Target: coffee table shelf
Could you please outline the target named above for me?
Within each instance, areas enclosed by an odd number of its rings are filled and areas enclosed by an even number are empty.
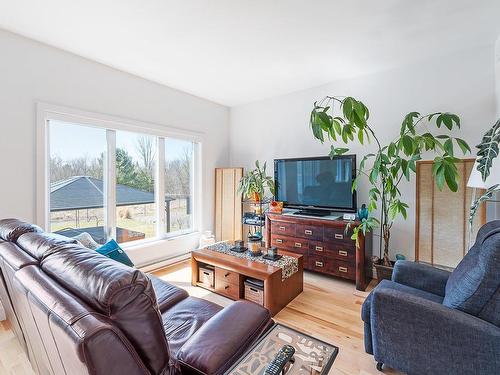
[[[199,249],[191,252],[192,281],[192,285],[201,287],[234,300],[244,299],[244,281],[248,278],[256,279],[263,282],[263,306],[269,310],[273,316],[275,315],[297,296],[303,291],[303,259],[302,255],[289,252],[279,252],[297,258],[298,264],[298,271],[288,278],[282,281],[281,268],[243,258],[239,258],[231,255],[217,252],[207,249]],[[215,273],[214,287],[210,287],[200,282],[198,278],[200,265],[203,267],[207,265],[214,267]]]

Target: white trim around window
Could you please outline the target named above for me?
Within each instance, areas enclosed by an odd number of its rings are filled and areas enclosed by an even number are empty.
[[[107,178],[104,178],[105,200],[105,225],[108,231],[107,236],[116,239],[116,233],[112,230],[116,229],[116,194],[115,163],[113,159],[116,152],[116,131],[125,131],[143,134],[157,137],[157,155],[155,177],[155,195],[157,224],[155,238],[131,242],[125,245],[132,247],[157,240],[166,239],[200,231],[202,227],[201,187],[203,186],[202,149],[203,137],[201,133],[141,121],[133,120],[66,107],[43,103],[37,103],[36,110],[36,214],[37,224],[46,230],[50,229],[50,178],[49,163],[50,159],[49,130],[49,121],[60,121],[97,128],[106,129],[107,146],[104,169]],[[165,194],[165,137],[193,142],[193,153],[191,171],[193,182],[191,189],[192,226],[190,230],[166,233],[165,218],[165,201],[159,197]]]

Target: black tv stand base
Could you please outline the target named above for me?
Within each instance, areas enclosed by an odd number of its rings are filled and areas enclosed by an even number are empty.
[[[305,210],[300,210],[293,213],[295,215],[311,216],[316,217],[323,217],[328,216],[332,213],[330,211],[326,210],[321,210],[307,209],[303,209]]]

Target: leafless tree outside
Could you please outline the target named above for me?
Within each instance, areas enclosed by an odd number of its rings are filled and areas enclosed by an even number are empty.
[[[152,176],[154,172],[154,167],[156,155],[156,149],[153,137],[145,136],[137,136],[136,147],[137,151],[140,156],[141,160],[142,166]]]

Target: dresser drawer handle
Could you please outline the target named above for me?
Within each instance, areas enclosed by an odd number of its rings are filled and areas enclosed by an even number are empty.
[[[315,263],[316,268],[317,267],[323,267],[323,262],[317,261]]]
[[[294,247],[299,248],[303,247],[302,246],[302,244],[300,243],[296,243],[295,242]]]
[[[226,278],[231,274],[229,273],[227,273],[223,276]]]
[[[227,285],[223,288],[226,290],[229,289],[229,285]]]
[[[345,237],[341,234],[336,234],[334,235],[335,239],[342,239]]]
[[[323,251],[323,247],[321,246],[317,246],[316,245],[315,250],[321,252]]]
[[[279,230],[281,231],[285,231],[286,229],[286,227],[284,226],[279,226]]]
[[[312,230],[306,230],[304,231],[305,235],[312,235],[313,234]]]
[[[338,251],[339,255],[347,257],[345,256],[349,256],[348,255],[347,251],[341,250]]]
[[[276,239],[275,242],[279,244],[282,244],[283,242],[283,240],[281,239]]]
[[[349,272],[347,271],[349,270],[345,267],[338,267],[339,271],[345,273]]]

